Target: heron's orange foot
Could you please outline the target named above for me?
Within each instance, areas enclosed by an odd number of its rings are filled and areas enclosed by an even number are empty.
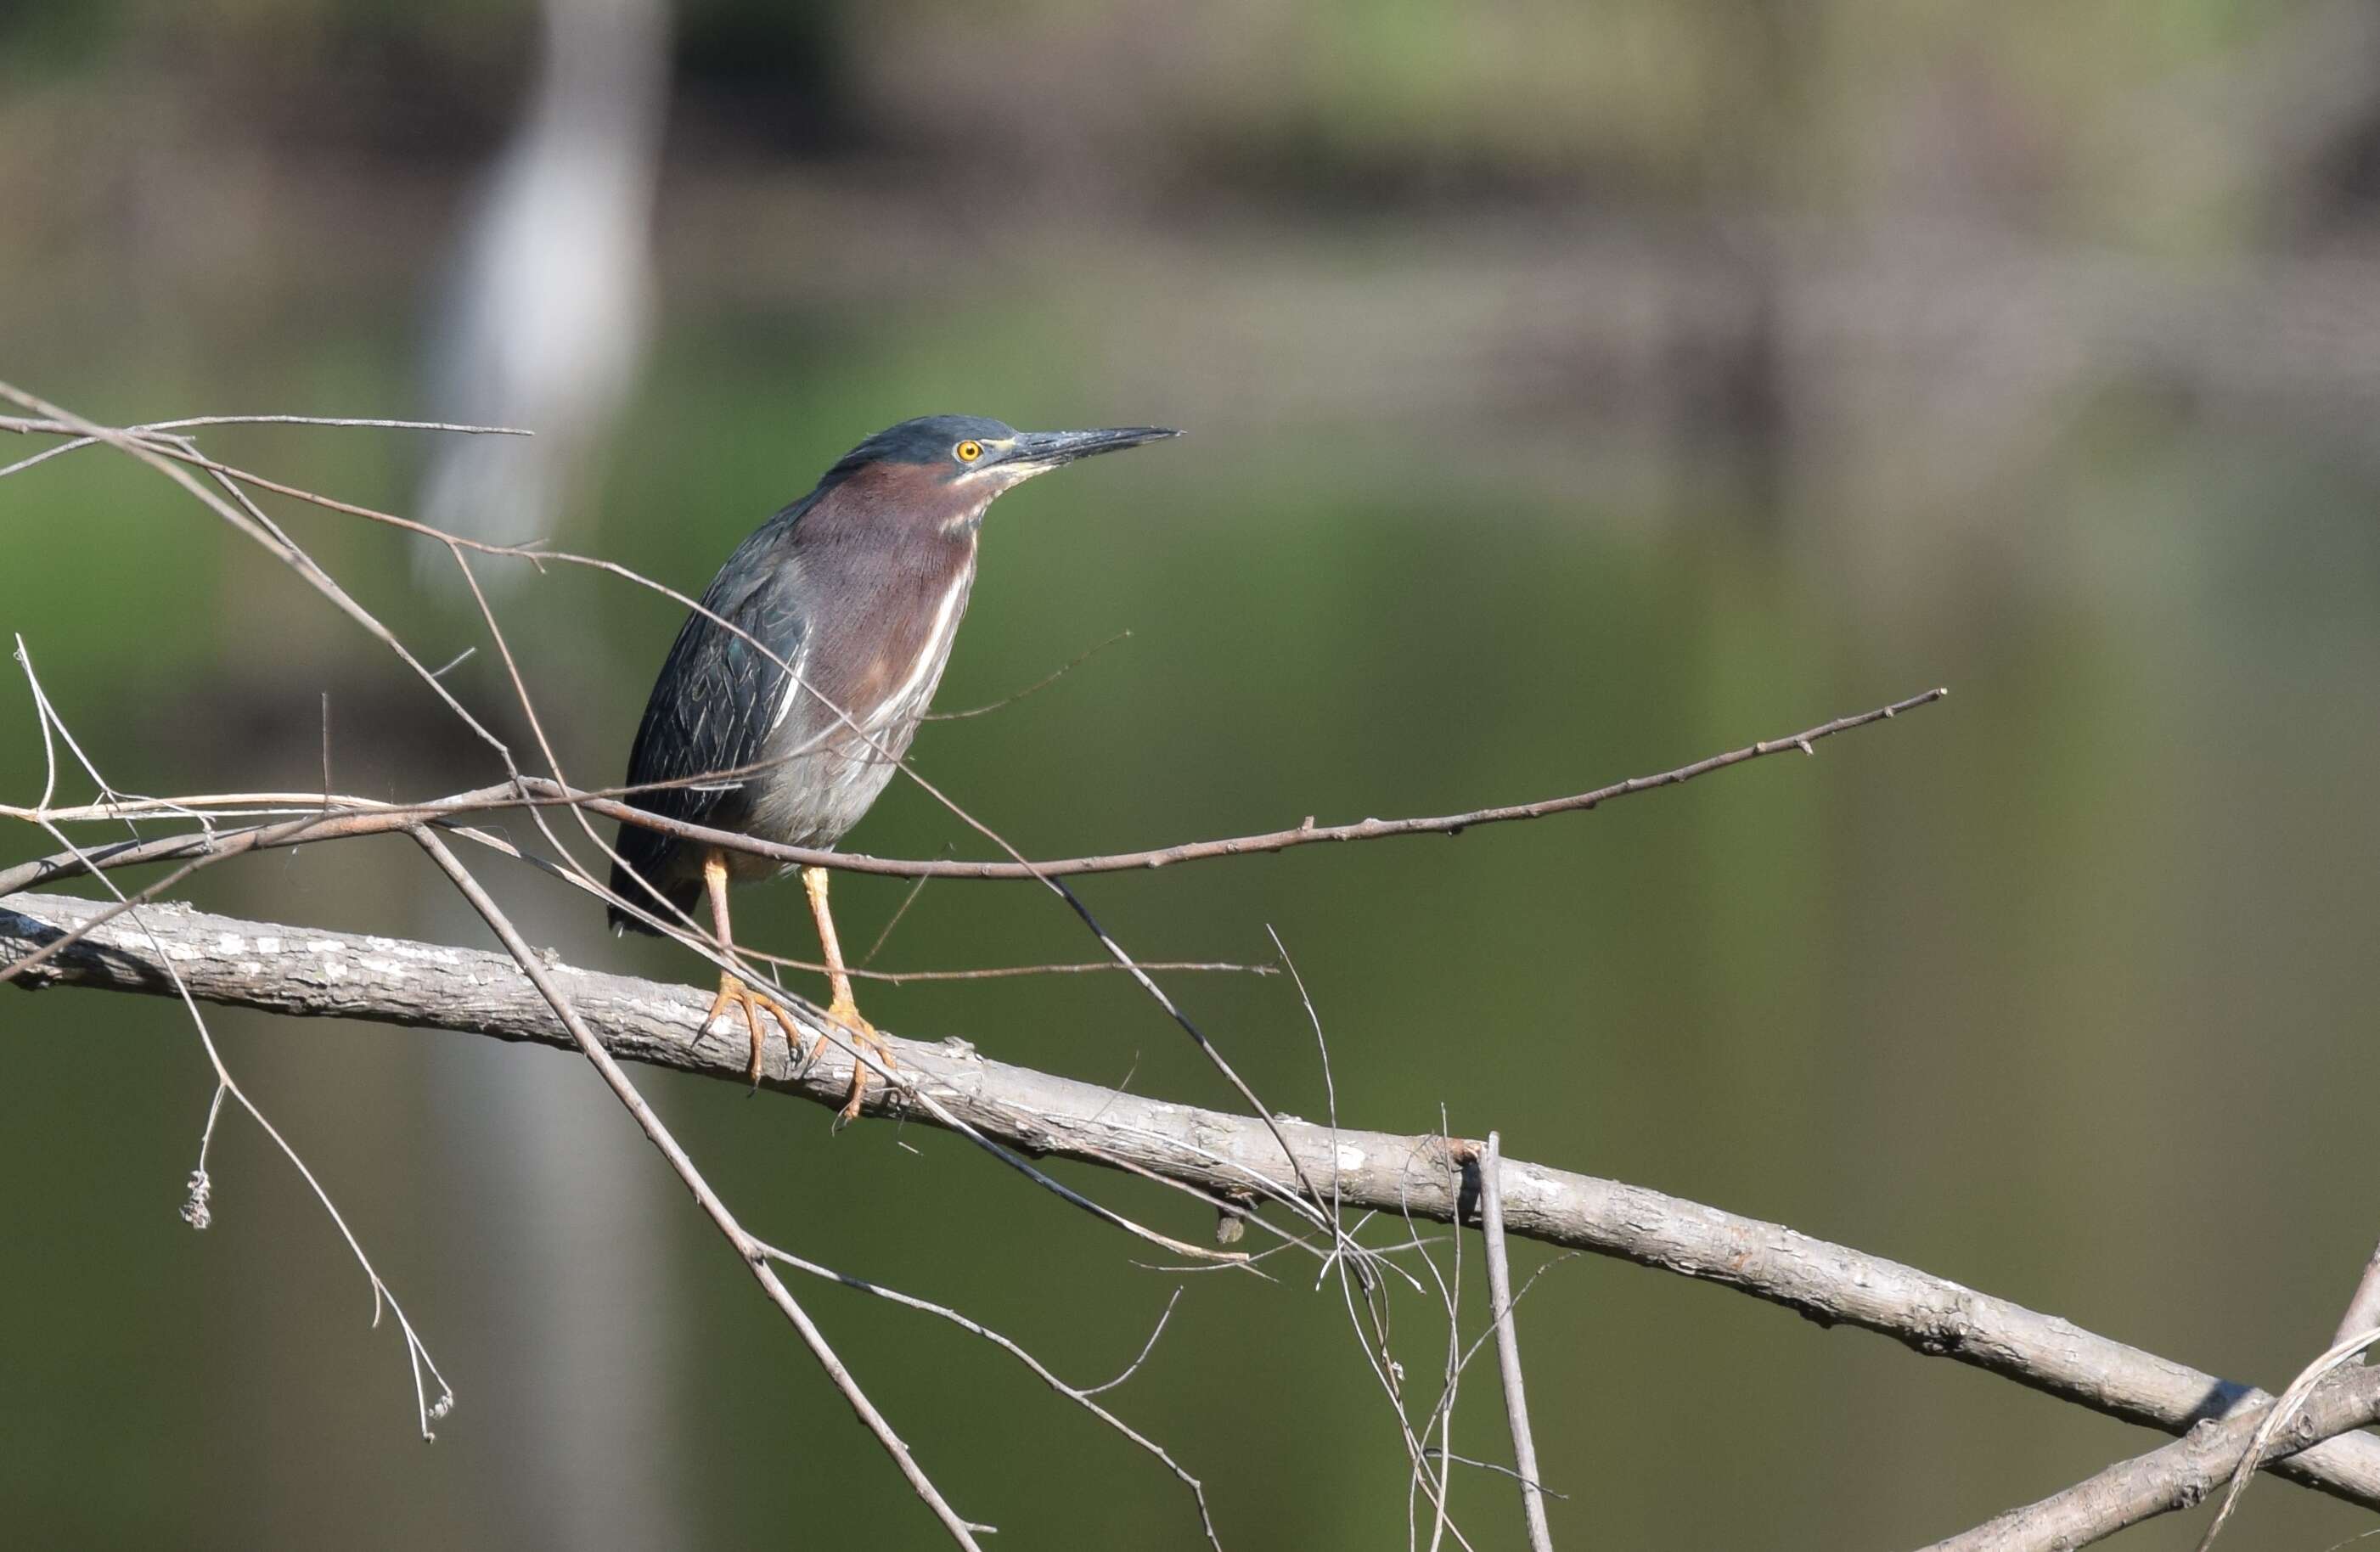
[[[804,1037],[788,1011],[772,998],[754,990],[733,975],[722,974],[720,988],[699,1027],[705,1032],[732,1004],[740,1007],[750,1036],[750,1057],[747,1076],[757,1088],[763,1071],[764,1039],[761,1014],[765,1012],[780,1024],[795,1061],[798,1063],[804,1049]]]
[[[858,1012],[854,1001],[845,997],[835,1000],[827,1012],[827,1018],[845,1033],[854,1050],[854,1070],[847,1097],[833,1124],[837,1130],[854,1120],[861,1109],[869,1073],[868,1058],[888,1071],[893,1064],[891,1049],[880,1033]]]

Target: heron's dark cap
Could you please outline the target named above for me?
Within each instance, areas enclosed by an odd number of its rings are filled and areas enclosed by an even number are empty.
[[[857,467],[875,463],[941,464],[951,460],[953,448],[962,442],[992,443],[1015,438],[1015,430],[1002,421],[985,417],[944,415],[917,418],[898,423],[864,440],[841,460],[839,466]]]
[[[1010,465],[1046,468],[1181,434],[1175,430],[1155,427],[1123,427],[1074,430],[1021,432],[1001,421],[982,417],[947,415],[919,418],[896,424],[865,440],[837,463],[823,483],[833,484],[864,467],[883,464],[952,467],[956,472]]]

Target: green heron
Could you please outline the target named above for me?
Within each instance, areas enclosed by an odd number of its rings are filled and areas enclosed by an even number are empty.
[[[1019,482],[1079,459],[1178,434],[1157,427],[1023,433],[990,418],[947,416],[907,420],[867,439],[832,467],[808,494],[776,514],[734,551],[702,598],[702,607],[746,635],[723,629],[702,612],[690,612],[662,667],[635,740],[626,782],[640,791],[629,800],[646,812],[792,845],[830,848],[868,812],[910,745],[941,676],[974,578],[979,526],[990,502]],[[733,950],[726,888],[731,879],[780,876],[787,868],[764,859],[624,823],[611,879],[613,928],[658,932],[642,912],[657,900],[684,918],[707,893],[717,941]],[[824,954],[832,998],[827,1014],[880,1062],[886,1048],[856,1009],[830,910],[826,869],[800,869]],[[752,1039],[751,1073],[761,1071],[763,1012],[778,1020],[797,1059],[803,1040],[783,1006],[725,972],[703,1025],[739,1005]],[[856,1115],[865,1093],[867,1063],[856,1061],[842,1121]]]

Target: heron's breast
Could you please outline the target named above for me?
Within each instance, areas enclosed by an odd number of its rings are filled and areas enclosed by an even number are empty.
[[[971,553],[965,565],[941,587],[938,596],[918,600],[919,606],[905,612],[911,621],[922,621],[922,628],[891,630],[878,651],[870,657],[853,714],[869,731],[905,726],[912,730],[931,699],[946,664],[971,590],[974,570]]]
[[[752,831],[794,844],[829,844],[860,819],[897,770],[939,685],[972,588],[972,546],[961,564],[937,576],[883,590],[833,619],[804,649],[799,669],[802,682],[822,701],[784,721],[773,757],[783,760],[751,796]]]

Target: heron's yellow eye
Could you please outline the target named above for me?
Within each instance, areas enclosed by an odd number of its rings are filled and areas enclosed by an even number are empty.
[[[983,449],[980,443],[971,439],[958,443],[953,450],[955,457],[964,464],[972,464],[981,456]]]

